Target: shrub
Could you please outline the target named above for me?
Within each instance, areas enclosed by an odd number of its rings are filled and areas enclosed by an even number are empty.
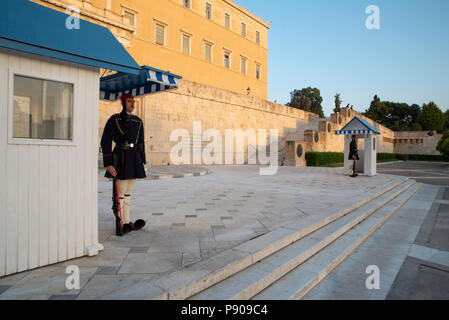
[[[444,155],[408,155],[408,160],[421,161],[445,161],[445,162],[449,161],[449,157]]]
[[[409,156],[406,154],[397,154],[397,158],[400,160],[406,161],[409,160]]]
[[[344,161],[344,153],[330,152],[306,152],[305,157],[307,166],[319,166],[337,163],[343,163]]]
[[[392,153],[377,153],[377,161],[383,161],[392,160],[392,161],[397,159],[396,154]]]

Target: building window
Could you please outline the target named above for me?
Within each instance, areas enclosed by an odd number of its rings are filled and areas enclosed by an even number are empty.
[[[229,52],[225,52],[224,55],[224,67],[226,68],[230,68],[231,61],[230,58],[231,54]]]
[[[246,33],[247,28],[246,24],[242,22],[241,29],[241,35],[244,37],[246,37],[247,33],[247,31]]]
[[[261,79],[261,66],[258,64],[256,64],[256,69],[255,67],[256,71],[256,79]]]
[[[125,23],[129,24],[127,25],[135,26],[135,14],[125,10],[123,14]]]
[[[73,84],[14,75],[13,118],[13,138],[42,139],[67,140],[72,140],[73,102]]]
[[[156,40],[155,43],[164,46],[165,44],[165,28],[164,26],[160,24],[156,24],[156,37],[155,35]]]
[[[260,32],[258,31],[256,31],[256,44],[260,45]]]
[[[231,22],[231,18],[229,14],[227,13],[225,13],[225,28],[230,29]]]
[[[190,10],[190,0],[183,0],[183,5],[185,8],[189,8]]]
[[[212,20],[212,6],[211,4],[206,2],[206,10],[205,14],[206,18]]]
[[[246,74],[247,64],[247,59],[242,57],[241,60],[241,72],[242,74]]]
[[[211,62],[212,58],[211,60],[212,50],[212,45],[208,43],[205,43],[205,59],[206,61]]]
[[[190,36],[183,34],[182,37],[182,53],[190,55]]]

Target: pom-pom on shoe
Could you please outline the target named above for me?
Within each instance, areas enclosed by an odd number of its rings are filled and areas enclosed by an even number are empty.
[[[139,219],[135,221],[133,225],[132,223],[129,224],[132,224],[133,228],[133,230],[138,230],[144,227],[145,225],[145,221],[141,219]]]

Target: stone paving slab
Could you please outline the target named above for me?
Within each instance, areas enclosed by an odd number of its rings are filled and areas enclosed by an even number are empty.
[[[286,224],[305,227],[310,221],[329,216],[343,209],[354,205],[404,179],[403,177],[382,174],[374,177],[359,176],[355,179],[343,175],[343,168],[280,167],[275,176],[259,176],[259,166],[243,166],[206,166],[210,173],[199,177],[188,177],[181,179],[137,180],[131,199],[131,220],[144,219],[148,223],[145,228],[120,237],[115,236],[111,200],[111,182],[99,179],[98,190],[99,239],[105,249],[96,257],[86,257],[34,270],[21,274],[0,278],[1,298],[21,299],[26,298],[50,299],[61,295],[77,295],[77,297],[123,299],[131,296],[137,299],[164,298],[165,290],[176,290],[178,285],[208,274],[214,274],[224,265],[231,263],[250,263],[253,255],[232,249],[252,239],[256,239]],[[80,291],[67,292],[64,285],[66,277],[65,266],[73,263],[80,265],[82,281]],[[37,293],[32,277],[38,273],[41,280],[47,278],[53,285],[47,290]],[[143,276],[148,276],[136,294],[132,293],[132,279],[139,279]],[[128,276],[130,280],[129,289],[124,289],[121,284]],[[100,288],[109,279],[114,279],[104,290]],[[88,295],[84,290],[94,292]],[[94,283],[98,283],[99,288],[95,288]],[[46,269],[51,271],[45,275]]]

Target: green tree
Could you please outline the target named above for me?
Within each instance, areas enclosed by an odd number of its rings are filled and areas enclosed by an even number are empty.
[[[420,124],[417,122],[415,122],[411,127],[411,131],[422,131],[423,129],[421,125],[422,124]]]
[[[449,109],[447,110],[446,110],[444,114],[445,118],[445,124],[444,129],[447,130],[449,129]]]
[[[445,131],[437,146],[437,150],[441,153],[446,156],[449,156],[449,130]]]
[[[375,95],[372,102],[370,103],[370,107],[363,114],[369,118],[379,123],[388,127],[388,115],[390,114],[390,110],[388,106],[381,102],[377,95]]]
[[[333,110],[334,113],[341,112],[341,105],[342,101],[340,97],[342,95],[338,93],[334,96],[335,98],[334,102],[335,104],[335,108]]]
[[[401,103],[386,101],[381,101],[379,97],[375,95],[368,109],[364,113],[364,115],[381,124],[392,130],[399,131],[407,131],[411,130],[412,126],[417,122],[418,116],[421,111],[419,105],[415,104],[410,106],[405,103]]]
[[[307,87],[309,88],[304,88],[300,90],[295,89],[294,91],[290,92],[291,97],[291,101],[285,105],[289,106],[311,112],[318,114],[322,119],[324,116],[323,110],[321,104],[323,99],[320,94],[320,90],[316,88]]]
[[[430,102],[427,104],[423,104],[422,110],[418,117],[418,121],[422,126],[424,130],[435,130],[441,133],[444,128],[445,122],[445,117],[443,113],[434,102]]]

